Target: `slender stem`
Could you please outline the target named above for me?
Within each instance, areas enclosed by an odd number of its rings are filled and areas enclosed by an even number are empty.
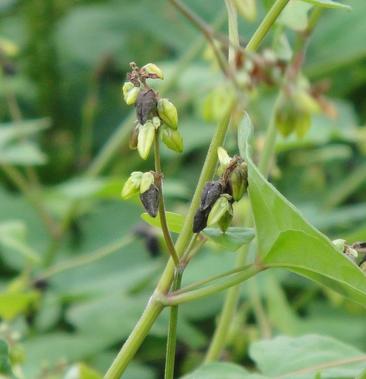
[[[228,25],[229,39],[230,43],[229,48],[228,62],[235,70],[235,63],[236,53],[240,45],[238,27],[237,15],[237,11],[235,6],[232,0],[225,0],[225,4],[227,9],[228,19]]]
[[[159,300],[163,302],[164,305],[175,305],[197,300],[217,293],[221,291],[236,285],[250,278],[255,275],[264,270],[264,268],[251,265],[243,272],[237,274],[231,275],[220,283],[213,284],[210,286],[205,287],[175,295],[174,293],[170,296],[160,297]]]
[[[177,323],[178,321],[178,306],[170,306],[170,312],[169,323],[167,341],[166,355],[165,370],[164,379],[173,379],[174,377],[175,356],[176,348]],[[174,278],[172,286],[172,291],[179,290],[181,283],[183,271],[184,270],[176,269]]]
[[[186,286],[177,291],[175,291],[175,295],[177,295],[188,292],[193,290],[204,286],[211,283],[211,282],[219,280],[241,272],[246,270],[252,265],[248,265],[244,266],[244,264],[242,267],[233,269],[220,274],[214,275],[207,278],[206,279],[194,282],[189,285]]]
[[[39,275],[39,278],[43,279],[47,279],[62,272],[73,269],[93,263],[110,255],[118,251],[122,248],[133,242],[133,236],[127,234],[126,236],[99,249],[94,252],[77,257],[58,264],[48,269]]]
[[[119,379],[144,339],[164,306],[155,298],[167,292],[171,286],[174,275],[174,264],[172,259],[170,259],[160,279],[154,294],[150,300],[141,317],[129,337],[124,344],[103,379]],[[217,161],[217,148],[223,143],[229,124],[229,120],[232,107],[230,107],[220,122],[212,139],[200,177],[197,184],[196,189],[181,232],[175,245],[176,250],[178,257],[183,254],[190,242],[193,235],[192,226],[195,213],[199,206],[200,202],[201,192],[206,182],[213,176]]]
[[[276,0],[276,1],[271,8],[264,18],[252,37],[246,46],[246,50],[250,52],[257,50],[259,46],[282,11],[289,1],[290,0]]]
[[[155,132],[154,143],[154,153],[155,167],[155,171],[159,178],[158,179],[157,184],[159,191],[159,212],[160,222],[165,242],[167,246],[168,251],[174,262],[177,267],[179,265],[179,261],[171,235],[168,228],[166,217],[164,200],[162,184],[163,176],[161,168],[160,150],[159,137],[159,129]]]

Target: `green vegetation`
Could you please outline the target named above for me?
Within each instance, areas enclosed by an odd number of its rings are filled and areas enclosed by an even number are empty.
[[[9,379],[238,379],[326,379],[362,379],[366,377],[366,212],[365,65],[364,22],[366,3],[362,0],[234,0],[197,2],[192,0],[92,1],[51,0],[46,2],[7,0],[0,5],[0,246],[0,378]]]

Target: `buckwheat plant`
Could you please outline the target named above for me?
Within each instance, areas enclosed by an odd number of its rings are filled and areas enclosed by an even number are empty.
[[[179,131],[177,110],[171,100],[161,97],[153,87],[154,80],[164,80],[163,71],[152,62],[140,67],[135,63],[130,64],[131,70],[122,88],[123,99],[127,105],[136,107],[136,123],[130,135],[130,146],[145,160],[153,154],[155,166],[146,172],[132,172],[121,191],[123,200],[138,195],[144,208],[150,217],[159,219],[166,247],[170,257],[157,285],[138,322],[105,375],[105,379],[119,379],[138,349],[164,307],[171,308],[167,337],[165,379],[173,379],[179,304],[200,299],[228,288],[222,311],[205,359],[208,362],[218,359],[225,346],[226,337],[239,297],[238,285],[265,270],[273,268],[284,268],[335,289],[358,303],[366,303],[365,243],[349,243],[339,239],[333,242],[306,221],[298,211],[266,180],[274,157],[274,148],[278,132],[285,137],[294,133],[301,139],[310,128],[312,115],[317,112],[332,113],[332,108],[324,96],[325,89],[311,84],[301,70],[309,37],[320,17],[322,6],[337,8],[342,6],[332,1],[308,0],[314,7],[311,11],[307,30],[299,35],[294,51],[288,59],[279,58],[270,50],[256,51],[289,0],[276,0],[244,49],[240,44],[235,11],[246,11],[237,7],[237,1],[225,0],[228,12],[229,36],[217,38],[211,29],[178,0],[170,0],[206,37],[218,67],[222,70],[226,80],[223,88],[210,94],[206,103],[211,107],[207,115],[218,121],[195,191],[178,237],[175,243],[171,236],[164,203],[164,175],[160,160],[160,144],[163,143],[170,149],[180,154],[183,150],[183,140]],[[182,275],[187,266],[208,239],[238,251],[235,269],[207,278],[181,288]],[[259,153],[258,168],[251,158],[251,121],[245,110],[248,106],[248,99],[259,85],[273,86],[278,91],[263,145]],[[244,225],[231,226],[234,214],[244,196],[248,196],[251,210]],[[225,136],[230,125],[237,128],[238,152],[231,157],[224,148]],[[222,54],[223,48],[228,51],[228,59]],[[255,253],[248,254],[248,244]]]

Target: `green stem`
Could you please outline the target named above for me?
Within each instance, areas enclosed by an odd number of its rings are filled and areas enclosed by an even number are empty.
[[[230,65],[235,68],[235,61],[237,49],[240,47],[239,35],[238,31],[237,12],[236,8],[232,0],[225,0],[225,4],[227,9],[228,18],[228,22],[229,42],[230,40],[228,59]]]
[[[166,245],[169,253],[175,264],[175,266],[179,266],[179,261],[171,235],[168,228],[166,217],[165,206],[162,186],[163,174],[161,168],[160,150],[159,137],[159,130],[157,130],[155,134],[154,141],[154,151],[155,171],[158,176],[157,184],[159,191],[159,215],[161,227]]]
[[[174,274],[174,262],[170,259],[163,273],[153,296],[150,300],[141,317],[127,340],[124,344],[105,376],[104,379],[119,379],[149,331],[154,322],[160,313],[163,307],[156,299],[159,294],[167,292],[171,285]],[[230,116],[233,106],[231,106],[218,126],[209,148],[194,195],[181,232],[176,243],[175,247],[178,257],[182,255],[189,244],[193,235],[192,228],[193,220],[196,210],[199,208],[201,192],[206,182],[213,176],[217,161],[217,148],[223,143],[229,124]],[[254,51],[259,45],[261,41],[265,36],[269,28],[264,32],[265,28],[260,24],[261,33],[256,32],[251,40],[255,37],[255,41],[250,43],[249,50]],[[277,0],[274,6],[279,3],[283,3],[280,11],[274,12],[272,7],[270,12],[271,26],[289,0]],[[229,287],[220,288],[213,286],[202,290],[216,292]],[[246,278],[241,279],[236,283],[228,285],[230,286],[239,283]],[[187,294],[183,294],[179,296],[190,296]],[[253,275],[259,271],[254,271]],[[266,19],[270,16],[266,15]],[[238,275],[244,275],[244,273]]]
[[[252,37],[248,43],[246,47],[246,51],[252,52],[256,51],[274,23],[277,19],[282,11],[289,1],[290,0],[276,0],[276,1],[271,8],[264,18]]]
[[[209,286],[186,292],[179,294],[174,294],[162,297],[160,295],[159,300],[165,305],[176,305],[184,303],[201,299],[201,298],[209,296],[236,285],[248,279],[257,274],[265,269],[264,267],[259,267],[255,265],[250,265],[247,269],[240,273],[235,274],[231,275],[224,280],[220,283],[216,283]]]
[[[178,311],[178,306],[170,306],[170,314],[168,331],[167,342],[166,355],[165,370],[164,379],[173,379],[174,377],[175,356],[176,350],[176,337],[177,333]],[[181,283],[183,271],[178,268],[175,273],[175,275],[172,286],[172,291],[179,290]]]
[[[174,275],[174,261],[170,259],[161,277],[154,294],[150,300],[141,317],[129,337],[124,344],[103,379],[119,379],[144,339],[164,306],[155,298],[158,296],[167,292],[171,286]],[[189,209],[181,232],[175,245],[175,247],[178,257],[183,254],[190,242],[193,235],[192,226],[195,213],[199,206],[202,189],[207,181],[210,180],[214,173],[217,161],[217,148],[223,143],[229,124],[229,120],[232,108],[230,106],[222,120],[217,127],[215,134],[212,139],[200,177]]]

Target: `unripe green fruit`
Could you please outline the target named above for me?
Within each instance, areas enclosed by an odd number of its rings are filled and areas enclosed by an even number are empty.
[[[183,139],[181,135],[178,130],[172,130],[168,128],[163,128],[161,135],[161,138],[164,144],[170,149],[174,151],[179,153],[183,152],[184,145],[183,144]]]
[[[130,198],[139,193],[140,189],[140,186],[143,173],[141,172],[132,172],[129,178],[125,183],[122,189],[121,193],[121,197],[126,200]]]
[[[155,128],[151,121],[147,121],[144,125],[140,126],[139,130],[137,146],[138,152],[142,159],[146,160],[148,157],[152,146],[154,142],[155,134]]]
[[[166,125],[173,129],[177,129],[178,125],[178,117],[177,110],[173,103],[172,103],[167,99],[163,98],[158,101],[158,103],[157,108],[159,116],[163,121]]]
[[[149,74],[154,76],[155,78],[164,79],[163,72],[156,64],[152,63],[149,63],[142,67],[142,70],[144,70]]]

